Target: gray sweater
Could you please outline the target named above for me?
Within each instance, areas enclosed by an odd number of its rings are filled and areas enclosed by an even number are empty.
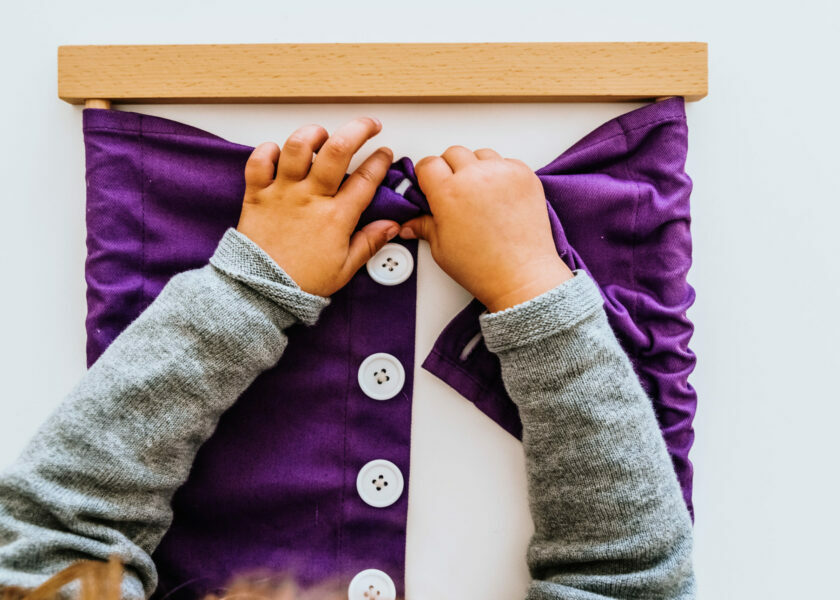
[[[125,598],[144,598],[156,588],[156,571],[150,556],[171,523],[171,497],[186,479],[198,448],[213,432],[219,418],[259,374],[279,361],[288,341],[283,331],[297,321],[312,325],[330,300],[303,292],[270,257],[246,237],[232,229],[227,232],[207,266],[174,276],[155,301],[116,339],[38,432],[16,463],[0,476],[0,584],[33,587],[76,560],[120,555],[130,571],[124,585]],[[499,356],[506,388],[520,410],[527,463],[530,506],[536,528],[526,557],[533,577],[527,599],[694,598],[691,522],[651,406],[608,323],[597,287],[585,272],[576,271],[574,278],[524,304],[480,317],[487,347]]]

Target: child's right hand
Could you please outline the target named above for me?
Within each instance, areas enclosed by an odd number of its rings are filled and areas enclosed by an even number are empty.
[[[282,151],[276,143],[264,143],[255,148],[245,166],[245,191],[238,230],[257,244],[306,292],[328,297],[346,284],[359,268],[399,232],[399,224],[390,220],[373,221],[354,233],[361,214],[370,203],[387,172],[393,157],[391,150],[384,147],[374,152],[345,180],[345,173],[354,155],[365,142],[380,132],[382,123],[372,118],[357,118],[341,127],[331,135],[320,125],[302,126],[286,140]]]
[[[427,156],[415,165],[416,176],[433,214],[412,219],[403,225],[400,236],[406,239],[419,238],[429,241],[434,258],[441,268],[485,305],[490,312],[496,312],[531,299],[555,287],[574,275],[558,255],[553,242],[542,184],[532,170],[522,161],[504,158],[489,148],[473,152],[462,146],[451,146],[440,156]]]

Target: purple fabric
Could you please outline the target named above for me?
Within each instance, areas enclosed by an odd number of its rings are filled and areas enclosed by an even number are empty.
[[[373,509],[359,498],[355,485],[357,472],[367,461],[382,458],[395,462],[408,482],[414,354],[416,275],[396,287],[379,286],[362,270],[333,299],[315,327],[291,327],[289,348],[277,366],[260,376],[224,416],[213,436],[201,447],[188,481],[173,498],[174,523],[154,555],[161,579],[157,597],[194,598],[218,587],[232,575],[263,567],[293,573],[305,582],[334,577],[347,579],[366,568],[380,568],[394,579],[400,595],[404,593],[405,532],[408,488],[393,506]],[[693,328],[684,313],[695,297],[685,278],[691,261],[689,198],[692,183],[684,171],[688,137],[682,99],[673,99],[640,108],[604,124],[538,172],[544,186],[557,250],[571,267],[586,269],[600,285],[609,319],[651,398],[690,510],[692,467],[688,459],[697,396],[686,380],[695,363],[688,344]],[[152,301],[173,274],[205,264],[227,227],[236,225],[244,189],[243,168],[252,149],[175,121],[129,112],[85,108],[83,115],[87,168],[88,282],[88,364],[92,364],[111,341]],[[480,331],[477,317],[484,307],[473,300],[444,330],[422,366],[456,389],[513,436],[522,435],[516,408],[504,391],[497,360],[480,341],[464,352]],[[359,223],[385,218],[402,221],[430,211],[407,157],[395,162]],[[406,383],[398,397],[381,403],[365,396],[355,380],[359,363],[374,352],[389,352],[406,366]],[[394,191],[406,177],[413,184],[401,194]],[[399,241],[416,257],[416,242]]]

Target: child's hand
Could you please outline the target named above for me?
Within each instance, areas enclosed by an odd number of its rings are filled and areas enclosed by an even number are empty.
[[[368,206],[392,161],[393,154],[389,148],[381,148],[369,156],[342,185],[342,180],[353,156],[365,142],[381,130],[381,124],[376,119],[360,118],[347,123],[330,136],[323,127],[316,125],[302,126],[290,136],[281,150],[275,143],[263,143],[254,149],[245,166],[246,191],[237,229],[259,245],[304,291],[321,296],[329,296],[346,284],[356,271],[400,230],[395,221],[375,221],[352,234],[362,212]]]
[[[473,152],[462,146],[451,146],[440,156],[425,157],[415,165],[419,185],[428,199],[433,216],[421,216],[405,223],[400,234],[404,239],[418,237],[429,241],[434,258],[444,271],[470,292],[492,312],[502,310],[535,297],[572,277],[571,271],[559,257],[553,243],[543,188],[538,178],[526,164],[518,160],[503,158],[493,150],[483,149]]]

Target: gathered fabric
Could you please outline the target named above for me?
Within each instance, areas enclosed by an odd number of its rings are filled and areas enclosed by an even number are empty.
[[[188,480],[173,499],[174,521],[153,557],[160,576],[157,598],[198,598],[236,574],[264,567],[313,582],[375,568],[391,574],[398,594],[404,594],[405,541],[408,495],[417,282],[413,269],[393,286],[364,268],[336,293],[313,326],[299,324],[289,329],[289,348],[278,365],[262,374],[222,418],[214,435],[201,447]],[[544,189],[557,254],[573,269],[586,270],[598,284],[609,320],[652,402],[686,502],[691,512],[692,465],[689,459],[697,397],[688,380],[696,360],[688,345],[694,328],[685,315],[695,296],[685,278],[691,263],[690,207],[691,179],[686,175],[687,129],[683,99],[673,98],[637,109],[605,123],[536,172]],[[175,273],[205,265],[227,229],[237,224],[244,190],[244,166],[253,148],[168,119],[124,111],[86,108],[83,112],[87,192],[87,357],[91,365],[118,334],[148,306]],[[517,410],[504,389],[498,359],[483,343],[478,317],[486,309],[474,299],[443,330],[422,366],[452,387],[509,433],[520,438],[522,430]],[[401,222],[431,212],[408,157],[394,161],[358,226],[381,218]],[[370,474],[374,483],[397,474],[406,485],[388,506],[376,506],[359,491],[360,474]],[[417,240],[399,240],[381,265],[399,264],[417,264]],[[360,377],[367,367],[394,395],[378,400]]]

